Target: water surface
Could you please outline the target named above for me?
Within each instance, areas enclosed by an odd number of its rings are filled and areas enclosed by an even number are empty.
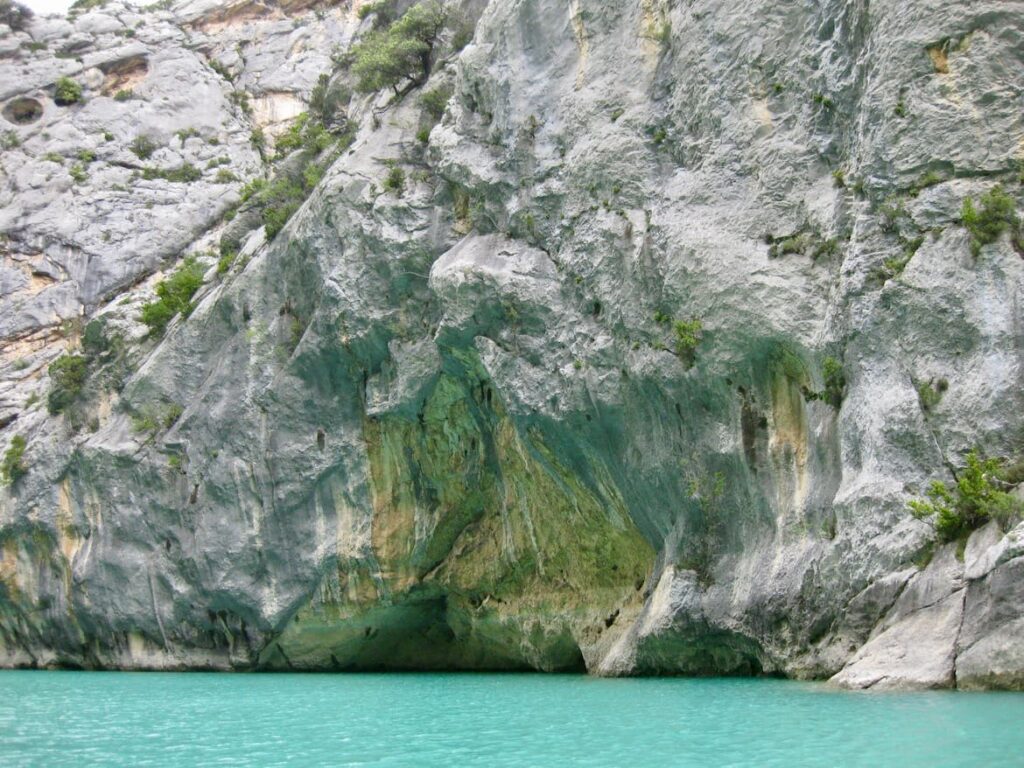
[[[24,766],[542,766],[898,766],[902,768],[949,766],[1019,766],[1024,764],[1024,694],[913,693],[909,694],[840,692],[823,685],[770,680],[598,679],[578,676],[440,674],[336,675],[166,674],[0,671],[0,766]]]

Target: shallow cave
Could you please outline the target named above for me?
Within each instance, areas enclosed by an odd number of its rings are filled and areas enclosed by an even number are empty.
[[[2,113],[4,118],[9,122],[19,125],[27,125],[37,121],[43,116],[43,106],[38,100],[27,97],[22,97],[11,100],[3,108]]]

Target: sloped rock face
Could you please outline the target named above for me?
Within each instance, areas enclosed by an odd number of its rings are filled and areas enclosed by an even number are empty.
[[[906,503],[933,478],[947,478],[971,447],[1010,457],[1023,452],[1021,308],[1024,263],[1007,234],[973,256],[959,211],[997,183],[1019,198],[1023,123],[1014,92],[1023,67],[1024,4],[749,4],[519,0],[464,5],[477,30],[468,48],[437,63],[425,90],[451,86],[447,111],[424,145],[419,99],[352,99],[357,138],[274,242],[251,238],[244,267],[203,289],[196,310],[161,342],[138,345],[138,368],[83,435],[37,412],[22,414],[4,434],[28,433],[30,473],[0,495],[2,662],[122,667],[587,669],[602,674],[783,674],[863,687],[1020,687],[1024,674],[1019,528],[982,528],[964,544],[935,548],[932,528],[909,514]],[[174,10],[175,29],[254,23],[264,6],[192,6]],[[309,88],[308,68],[287,57],[246,76],[272,94]],[[154,438],[133,431],[129,414],[156,407],[175,414]],[[197,241],[219,216],[202,200],[207,220],[179,211]],[[920,384],[945,379],[943,399],[922,405]],[[156,266],[162,252],[140,247],[137,276]],[[406,169],[404,190],[383,183],[392,166]],[[828,358],[842,365],[845,383],[828,374]],[[11,369],[11,393],[30,392]]]

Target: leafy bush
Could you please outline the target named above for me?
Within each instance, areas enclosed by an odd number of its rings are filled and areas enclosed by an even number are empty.
[[[61,77],[56,80],[54,101],[59,105],[66,106],[79,102],[82,97],[82,87],[77,82],[70,78],[66,77]]]
[[[399,166],[396,165],[391,167],[383,182],[383,187],[386,191],[391,192],[400,198],[403,193],[405,185],[405,171]]]
[[[23,31],[34,14],[29,8],[19,3],[12,0],[0,0],[0,22],[6,25],[16,32]]]
[[[74,182],[74,183],[79,184],[86,182],[88,178],[88,174],[84,165],[80,163],[75,163],[69,171],[69,174]]]
[[[58,414],[67,409],[80,395],[87,376],[87,359],[82,355],[64,354],[58,358],[49,366],[48,371],[51,381],[51,386],[47,402],[48,411],[52,414]]]
[[[203,269],[197,262],[194,256],[189,256],[171,276],[159,283],[156,289],[157,300],[143,305],[140,320],[149,327],[151,335],[159,335],[163,333],[171,319],[178,313],[187,318],[194,307],[190,300],[202,284],[203,276]]]
[[[0,461],[0,481],[11,486],[28,472],[23,458],[27,445],[25,438],[20,435],[14,435],[9,447]]]
[[[249,101],[248,93],[242,89],[230,92],[229,99],[231,103],[238,107],[242,114],[250,117],[252,113],[252,108]]]
[[[132,89],[119,89],[115,94],[113,98],[117,101],[122,102],[127,101],[132,99],[134,95]]]
[[[299,115],[286,132],[277,140],[275,147],[279,157],[287,155],[293,151],[301,149],[313,155],[318,155],[333,143],[335,139],[322,123],[310,117],[310,113],[306,112]]]
[[[132,142],[129,147],[132,152],[141,160],[148,160],[159,147],[151,138],[145,135],[138,135]]]
[[[823,363],[823,375],[825,388],[823,394],[823,399],[835,408],[839,407],[845,394],[846,382],[844,370],[841,362],[834,357],[828,356]]]
[[[1004,522],[1024,511],[1020,500],[998,487],[1001,462],[995,459],[983,459],[973,449],[966,457],[967,464],[956,476],[956,486],[950,489],[943,481],[934,481],[926,493],[927,500],[916,499],[909,502],[912,513],[919,518],[933,518],[936,531],[943,541],[954,541],[992,520]]]
[[[694,318],[688,321],[677,320],[673,327],[675,334],[675,351],[680,358],[688,361],[692,361],[697,347],[701,339],[703,330],[701,320]]]
[[[928,171],[920,176],[910,187],[908,191],[912,197],[917,197],[923,190],[941,183],[946,180],[941,174],[935,171]]]
[[[917,389],[919,400],[922,410],[927,413],[932,411],[940,403],[942,398],[949,386],[948,382],[945,378],[941,378],[937,381],[933,380],[919,383]]]
[[[1016,204],[1013,198],[1006,194],[999,184],[980,198],[981,210],[976,210],[971,198],[965,198],[962,209],[962,222],[972,236],[970,247],[972,255],[976,257],[980,255],[981,248],[996,241],[1008,228],[1013,234],[1015,245],[1019,250],[1023,248],[1020,220],[1016,213]]]
[[[260,128],[253,128],[250,134],[250,145],[259,152],[261,156],[264,154],[266,147],[266,137],[264,131]]]
[[[143,178],[147,180],[161,179],[173,183],[190,183],[201,179],[202,175],[201,171],[190,163],[186,163],[176,168],[170,169],[144,168],[143,172]]]
[[[398,20],[386,28],[375,28],[359,43],[351,48],[352,71],[356,78],[356,87],[360,92],[371,93],[390,86],[398,94],[400,84],[409,80],[413,86],[425,81],[431,69],[431,59],[435,43],[447,20],[447,13],[442,4],[436,0],[427,0],[412,7]]]
[[[217,264],[217,275],[220,276],[227,274],[237,257],[237,253],[234,251],[225,251],[220,257]]]
[[[350,88],[343,83],[337,82],[332,85],[330,76],[326,74],[321,74],[317,84],[313,89],[310,96],[309,107],[310,114],[321,123],[325,125],[332,124],[336,113],[350,101],[352,93]]]
[[[363,20],[369,16],[374,14],[374,29],[385,28],[394,22],[397,17],[397,0],[377,0],[376,2],[368,3],[360,8],[358,12],[358,19]]]
[[[428,114],[435,124],[440,121],[444,114],[447,104],[451,97],[453,92],[451,87],[442,86],[425,92],[420,98],[420,102],[425,112]]]
[[[0,149],[7,150],[17,148],[20,144],[20,140],[17,133],[12,130],[8,130],[0,134]]]

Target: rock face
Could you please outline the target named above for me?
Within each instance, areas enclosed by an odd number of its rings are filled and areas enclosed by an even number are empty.
[[[277,237],[243,232],[241,258],[221,276],[210,270],[189,317],[173,321],[163,339],[147,339],[137,312],[167,260],[214,244],[242,183],[266,172],[252,129],[278,136],[304,106],[330,59],[376,22],[349,6],[194,2],[145,13],[112,3],[69,21],[42,18],[2,39],[3,114],[39,116],[10,125],[18,144],[3,151],[0,445],[25,435],[27,474],[0,492],[0,664],[143,668],[357,669],[362,668],[583,669],[602,674],[782,674],[860,687],[1024,688],[1024,524],[987,525],[962,542],[936,546],[934,530],[906,508],[933,478],[948,480],[971,448],[1009,458],[1024,454],[1024,261],[1010,231],[973,250],[960,209],[999,184],[1020,203],[1024,120],[1018,92],[1024,69],[1024,3],[720,2],[495,0],[450,6],[473,33],[468,45],[441,48],[427,83],[404,94],[356,95],[343,107],[354,138]],[[91,373],[79,422],[45,413],[46,364],[80,342],[65,320],[82,317],[121,333],[128,369],[116,388]],[[85,84],[84,103],[60,108],[50,96],[60,74]],[[189,185],[144,175],[189,163],[203,172]],[[96,152],[83,182],[67,176],[80,148]],[[443,118],[433,126],[421,97],[448,99]],[[131,145],[143,133],[161,146],[143,163]]]

